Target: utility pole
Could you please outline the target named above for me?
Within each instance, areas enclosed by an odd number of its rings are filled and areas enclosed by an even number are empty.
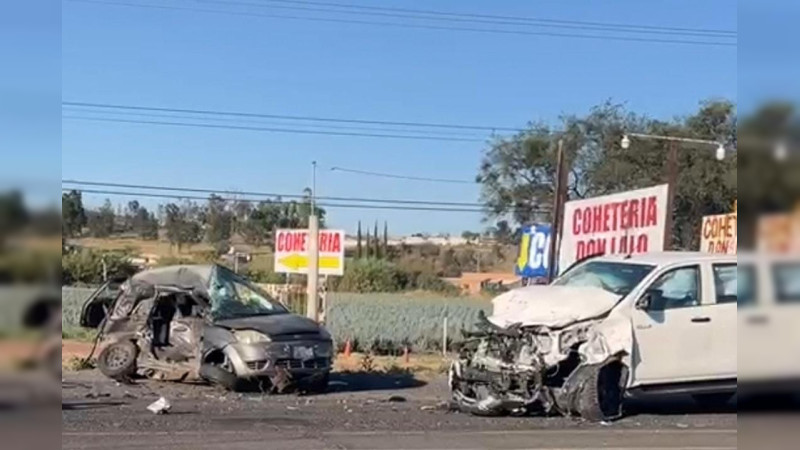
[[[564,205],[567,195],[567,172],[563,138],[558,141],[556,173],[553,215],[551,222],[551,232],[548,267],[549,268],[548,281],[553,281],[556,277],[558,273],[557,267],[559,243],[561,235],[561,228]]]
[[[309,227],[308,258],[307,293],[307,317],[317,322],[319,318],[318,296],[319,284],[319,219],[316,212],[316,172],[317,164],[315,160],[312,164],[312,186],[310,202],[311,208],[309,219]]]
[[[667,179],[668,189],[667,212],[665,227],[664,250],[667,251],[672,250],[672,246],[674,239],[674,212],[678,178],[679,174],[678,153],[679,149],[677,141],[669,141],[669,148],[667,164]]]

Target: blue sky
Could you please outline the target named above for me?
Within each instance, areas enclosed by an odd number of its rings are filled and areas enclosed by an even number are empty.
[[[561,113],[580,113],[607,99],[624,102],[633,110],[664,119],[692,112],[703,99],[722,97],[737,99],[737,48],[711,47],[377,27],[125,7],[64,1],[62,24],[62,99],[71,101],[398,121],[434,122],[519,127],[533,120],[554,121]],[[319,162],[319,195],[477,202],[478,186],[419,183],[349,176],[327,170],[335,166],[436,178],[473,179],[485,146],[481,144],[285,134],[64,120],[62,127],[62,178],[297,194],[310,183],[310,161]],[[737,29],[737,10],[730,0],[660,1],[500,1],[454,0],[365,2],[361,4],[573,20],[697,28]],[[357,221],[389,221],[391,232],[402,234],[420,231],[457,233],[483,227],[479,214],[331,209],[329,225],[353,231]],[[170,4],[195,5],[199,3],[173,0]],[[103,199],[87,196],[95,205]]]

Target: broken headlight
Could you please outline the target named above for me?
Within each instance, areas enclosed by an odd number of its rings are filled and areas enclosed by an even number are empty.
[[[559,335],[559,352],[562,354],[566,354],[578,344],[586,341],[590,326],[584,325],[571,328],[564,331]]]
[[[238,330],[233,332],[234,335],[239,343],[246,344],[251,344],[268,343],[272,340],[266,335],[256,331],[252,330]]]

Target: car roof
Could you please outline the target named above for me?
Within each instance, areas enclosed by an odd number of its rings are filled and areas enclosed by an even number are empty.
[[[736,261],[736,255],[713,254],[700,252],[688,252],[673,251],[669,252],[658,252],[634,255],[611,255],[601,256],[595,259],[598,261],[621,262],[661,266],[674,264],[706,262]]]

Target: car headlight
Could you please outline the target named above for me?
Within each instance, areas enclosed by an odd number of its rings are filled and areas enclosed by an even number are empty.
[[[585,344],[581,347],[581,351],[589,363],[601,362],[608,358],[610,352],[609,347],[604,336],[600,333],[595,332]]]
[[[269,336],[253,330],[239,330],[233,332],[234,335],[238,342],[244,344],[251,344],[268,343],[272,341]]]
[[[587,340],[587,336],[589,327],[585,326],[579,326],[562,332],[559,337],[559,352],[562,354],[568,353],[576,345]]]

